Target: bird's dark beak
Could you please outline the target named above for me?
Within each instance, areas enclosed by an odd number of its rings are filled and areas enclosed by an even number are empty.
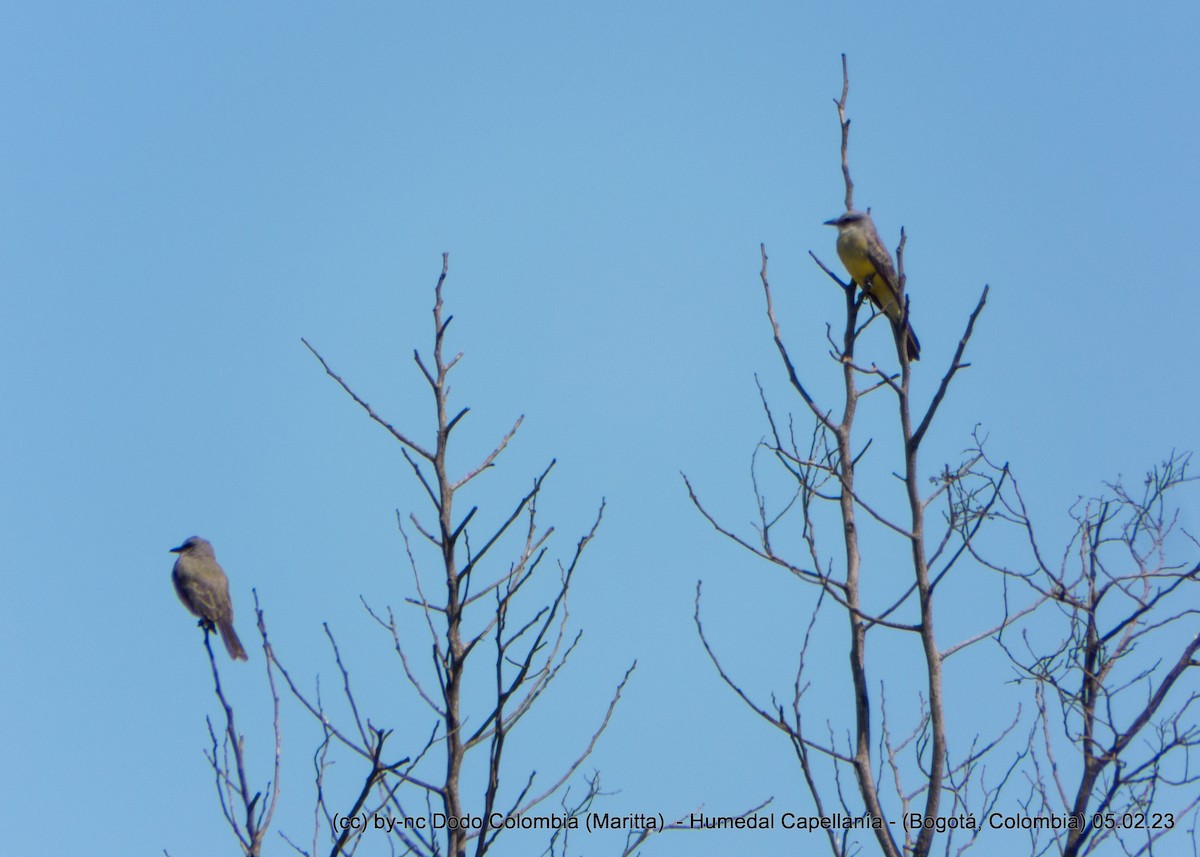
[[[169,552],[176,553],[180,553],[184,550],[184,546],[182,545],[175,548],[170,549]]]
[[[829,220],[823,222],[823,225],[837,226],[840,218],[837,218]]]

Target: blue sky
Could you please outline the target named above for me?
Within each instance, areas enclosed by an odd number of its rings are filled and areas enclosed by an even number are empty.
[[[214,703],[196,629],[171,592],[169,549],[194,532],[211,538],[229,574],[250,666],[226,670],[250,744],[265,745],[261,651],[253,647],[252,587],[263,599],[276,645],[304,676],[333,676],[320,622],[337,631],[382,721],[407,708],[389,643],[365,619],[358,597],[399,606],[410,589],[394,511],[426,510],[395,444],[339,391],[299,342],[303,335],[380,411],[421,439],[430,437],[431,407],[410,353],[429,344],[431,289],[448,250],[452,346],[467,351],[454,382],[454,401],[472,406],[456,464],[466,469],[523,413],[523,430],[478,496],[496,514],[553,456],[559,460],[543,508],[564,557],[606,497],[607,515],[580,576],[571,615],[586,632],[579,656],[537,721],[541,745],[518,748],[547,772],[582,741],[632,659],[640,667],[595,758],[616,811],[734,812],[774,794],[777,809],[808,806],[790,749],[721,686],[690,626],[694,585],[703,578],[712,639],[757,693],[788,689],[808,592],[722,542],[690,507],[678,473],[685,470],[716,512],[735,525],[754,516],[748,460],[765,428],[753,380],[757,372],[778,409],[804,410],[788,393],[763,313],[758,244],[766,243],[785,336],[816,394],[833,405],[837,381],[822,336],[842,301],[806,254],[836,263],[828,219],[843,207],[836,116],[841,51],[849,53],[855,194],[893,247],[903,225],[913,321],[924,347],[914,389],[930,395],[985,282],[993,289],[969,356],[922,459],[931,475],[957,458],[981,423],[998,459],[1012,461],[1050,538],[1062,538],[1069,503],[1197,441],[1194,257],[1200,172],[1196,4],[927,4],[903,12],[886,3],[517,4],[10,4],[0,11],[0,319],[3,554],[9,583],[3,639],[4,806],[14,852],[203,854],[231,848],[201,752]],[[310,814],[308,722],[286,707],[283,829],[304,836]],[[807,847],[792,834],[773,839],[706,838],[704,847]],[[697,854],[696,833],[661,838],[649,854]],[[886,431],[890,409],[864,415],[864,431]]]

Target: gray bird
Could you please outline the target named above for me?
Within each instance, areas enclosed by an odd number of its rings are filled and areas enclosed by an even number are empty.
[[[181,545],[170,550],[179,555],[173,567],[172,580],[178,596],[186,608],[201,620],[200,624],[208,630],[215,626],[231,658],[235,660],[249,660],[233,627],[233,611],[227,576],[217,561],[211,542],[193,535]]]

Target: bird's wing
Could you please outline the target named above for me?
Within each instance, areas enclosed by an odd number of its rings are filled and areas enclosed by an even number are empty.
[[[216,623],[232,621],[232,608],[227,579],[220,580],[205,578],[202,585],[196,587],[192,597],[199,602],[205,617]]]
[[[876,271],[869,293],[872,299],[891,320],[899,322],[903,315],[903,297],[899,284],[898,277],[889,253],[873,228],[867,247],[867,255]]]
[[[215,623],[232,620],[232,608],[227,579],[219,569],[214,574],[212,569],[203,569],[189,567],[184,570],[176,570],[173,579],[177,593],[184,604],[194,615]]]

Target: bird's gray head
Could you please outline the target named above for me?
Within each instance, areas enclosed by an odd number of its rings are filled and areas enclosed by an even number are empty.
[[[840,228],[861,222],[868,218],[868,213],[855,210],[851,210],[844,213],[838,217],[824,222],[824,225],[830,225]]]
[[[182,554],[205,554],[212,556],[214,552],[211,543],[204,539],[198,536],[192,536],[183,542],[180,546],[170,549],[170,552]]]

